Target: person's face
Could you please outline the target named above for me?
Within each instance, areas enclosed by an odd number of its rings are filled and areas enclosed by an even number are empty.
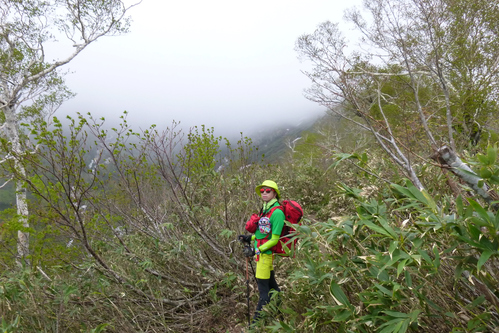
[[[262,200],[265,202],[267,202],[271,200],[276,196],[276,192],[271,188],[266,187],[262,187],[260,190]]]

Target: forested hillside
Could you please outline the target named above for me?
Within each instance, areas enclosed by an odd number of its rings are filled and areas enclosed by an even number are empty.
[[[293,124],[280,123],[272,124],[271,128],[265,127],[258,131],[250,132],[249,136],[254,144],[259,150],[259,154],[264,157],[264,161],[270,163],[277,162],[282,158],[286,158],[287,156],[286,152],[293,151],[299,143],[306,139],[307,134],[315,132],[315,124],[320,122],[322,117],[310,117],[296,122]]]
[[[296,51],[310,64],[307,74],[312,83],[306,97],[328,109],[327,115],[313,124],[252,139],[244,137],[234,143],[214,135],[214,130],[201,125],[187,132],[175,127],[138,130],[126,121],[126,113],[120,118],[121,124],[110,129],[99,115],[78,114],[65,125],[56,117],[39,116],[35,109],[28,117],[19,103],[17,117],[10,120],[18,135],[1,141],[2,175],[16,199],[12,207],[1,210],[0,241],[0,326],[3,332],[396,332],[496,332],[499,325],[499,225],[498,102],[499,7],[492,1],[445,0],[368,0],[363,12],[350,11],[346,16],[363,37],[359,49],[346,42],[338,26],[327,21],[297,40]],[[276,180],[283,198],[297,200],[306,212],[298,231],[299,245],[292,257],[276,258],[276,276],[282,292],[265,307],[263,318],[248,329],[248,314],[253,312],[259,297],[255,281],[250,275],[249,310],[247,306],[246,263],[237,235],[245,233],[245,222],[261,205],[254,188],[265,179]],[[25,61],[15,70],[20,71],[28,65]]]

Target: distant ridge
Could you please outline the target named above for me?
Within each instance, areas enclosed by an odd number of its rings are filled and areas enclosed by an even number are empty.
[[[294,124],[283,124],[280,126],[276,126],[272,129],[264,128],[254,132],[249,136],[253,141],[254,145],[258,147],[258,156],[264,155],[264,162],[271,163],[276,162],[284,156],[286,152],[290,152],[290,148],[285,143],[289,142],[301,137],[304,132],[315,132],[316,124],[322,120],[325,116],[325,115],[317,117],[304,119],[298,121]]]

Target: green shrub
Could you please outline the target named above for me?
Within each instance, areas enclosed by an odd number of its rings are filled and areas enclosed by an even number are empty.
[[[286,324],[277,321],[266,327],[270,331],[275,331],[279,328],[303,332],[406,332],[412,330],[458,332],[477,332],[492,329],[499,324],[492,310],[497,298],[492,291],[497,290],[496,266],[497,262],[497,242],[496,227],[499,215],[486,210],[471,199],[466,209],[460,200],[458,212],[443,211],[426,192],[421,192],[408,183],[405,187],[395,185],[391,188],[393,195],[381,201],[355,196],[357,213],[338,221],[319,222],[309,227],[301,227],[301,245],[294,272],[290,277],[290,288],[284,294],[284,305],[286,316]]]

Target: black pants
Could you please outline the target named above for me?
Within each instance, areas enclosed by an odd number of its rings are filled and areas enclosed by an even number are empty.
[[[258,319],[263,306],[270,302],[270,291],[273,290],[280,292],[280,290],[275,279],[275,273],[272,269],[271,274],[269,279],[257,279],[256,278],[259,292],[259,299],[253,321],[254,322]]]

